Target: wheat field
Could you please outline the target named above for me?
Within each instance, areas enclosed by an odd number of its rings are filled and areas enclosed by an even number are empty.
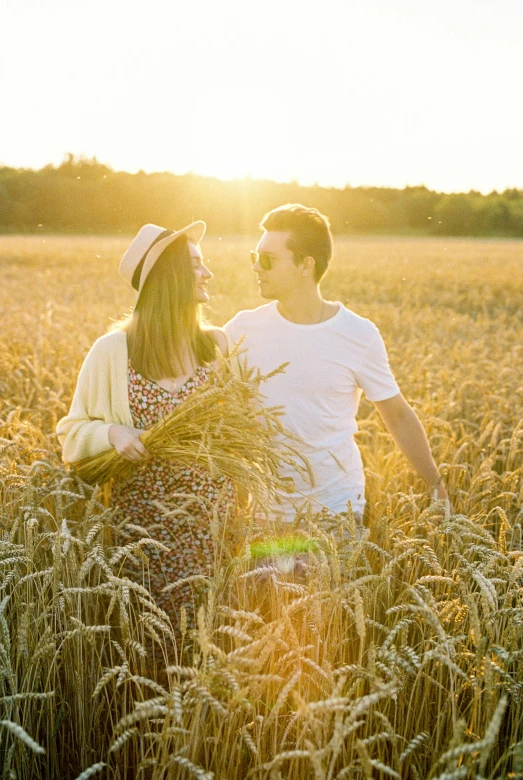
[[[391,365],[403,392],[422,419],[452,500],[452,511],[432,499],[393,444],[370,403],[361,403],[358,437],[367,471],[367,534],[357,541],[353,521],[336,519],[330,531],[319,517],[306,517],[308,532],[315,543],[309,554],[310,577],[293,580],[272,562],[260,570],[251,567],[256,529],[246,522],[240,548],[232,559],[219,549],[224,517],[209,517],[217,554],[213,577],[193,583],[201,602],[194,630],[182,614],[177,634],[144,585],[126,579],[121,566],[129,555],[146,569],[154,538],[120,547],[113,542],[113,519],[102,490],[90,488],[62,467],[54,427],[68,408],[78,369],[91,343],[130,307],[132,296],[116,273],[127,238],[0,236],[0,494],[0,776],[60,780],[87,778],[330,780],[384,778],[435,780],[523,778],[523,242],[491,240],[350,238],[337,240],[335,260],[323,286],[325,297],[340,301],[377,323],[388,347]],[[203,249],[215,274],[206,318],[220,326],[239,309],[260,304],[247,253],[256,239],[224,237],[204,240]]]

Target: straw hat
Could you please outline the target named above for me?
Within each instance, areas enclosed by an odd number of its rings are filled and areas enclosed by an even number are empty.
[[[131,243],[121,260],[119,268],[120,273],[138,293],[140,293],[147,277],[155,263],[165,249],[181,235],[186,235],[189,241],[195,244],[199,244],[205,233],[206,225],[204,221],[196,221],[176,232],[153,224],[148,224],[142,227]]]

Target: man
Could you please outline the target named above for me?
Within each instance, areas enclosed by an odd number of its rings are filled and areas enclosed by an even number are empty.
[[[295,204],[280,207],[268,213],[261,223],[263,234],[252,257],[261,296],[272,301],[254,310],[239,312],[225,327],[229,340],[235,343],[243,336],[246,362],[266,374],[286,362],[285,371],[272,377],[262,386],[267,405],[284,405],[283,424],[302,439],[302,452],[312,466],[315,483],[311,485],[294,473],[286,472],[295,479],[296,493],[281,505],[285,520],[292,520],[299,503],[312,502],[313,511],[327,509],[335,513],[346,511],[349,501],[355,514],[361,517],[365,506],[363,464],[353,436],[357,429],[356,415],[362,391],[373,402],[397,444],[429,487],[436,490],[438,498],[447,498],[422,425],[415,413],[402,395],[390,369],[384,343],[375,325],[347,309],[343,304],[323,300],[319,286],[332,257],[333,242],[327,218],[314,209]]]

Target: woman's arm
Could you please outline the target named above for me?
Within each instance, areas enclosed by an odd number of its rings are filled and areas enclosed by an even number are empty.
[[[100,375],[104,368],[104,363],[95,344],[86,357],[79,373],[72,401],[68,414],[59,421],[56,428],[57,435],[62,447],[62,458],[67,463],[74,463],[101,453],[112,448],[109,439],[109,430],[113,422],[109,414],[103,414],[101,408],[97,408],[96,400],[97,395],[102,408],[105,404],[101,394],[96,392],[96,384],[105,387],[102,394],[109,397],[109,378]]]
[[[62,459],[67,463],[74,463],[110,449],[112,445],[109,436],[110,429],[115,424],[132,427],[132,419],[128,403],[127,388],[127,355],[125,334],[113,333],[99,339],[93,346],[85,359],[79,374],[70,409],[67,415],[58,422],[56,431],[63,449]]]

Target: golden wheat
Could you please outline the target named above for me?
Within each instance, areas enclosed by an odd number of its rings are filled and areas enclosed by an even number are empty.
[[[131,304],[130,295],[114,274],[125,239],[0,238],[4,274],[0,303],[0,487],[2,502],[0,560],[0,755],[1,776],[61,779],[94,777],[211,778],[218,780],[395,777],[418,779],[523,777],[523,604],[523,429],[521,421],[523,243],[504,241],[350,239],[339,243],[325,293],[377,322],[387,342],[392,366],[405,394],[422,417],[453,502],[455,515],[431,500],[392,443],[372,405],[362,403],[359,438],[367,471],[369,529],[358,538],[353,519],[304,516],[300,533],[285,540],[269,525],[245,524],[242,548],[234,560],[218,555],[215,574],[201,583],[204,601],[195,631],[184,616],[177,635],[145,587],[120,575],[127,555],[142,562],[145,578],[149,551],[158,543],[142,528],[140,544],[118,546],[113,539],[113,519],[100,490],[91,488],[63,469],[53,427],[68,408],[78,368],[89,346]],[[245,258],[250,241],[231,239],[205,241],[216,271],[211,319],[220,325],[240,307],[259,304]],[[288,557],[307,555],[308,576],[295,581],[278,559],[282,552]],[[213,518],[215,536],[225,518]]]
[[[187,466],[198,464],[207,468],[213,476],[226,476],[254,498],[260,507],[271,505],[276,487],[289,493],[293,491],[292,479],[280,477],[279,471],[283,463],[287,463],[311,482],[310,467],[297,448],[298,439],[285,430],[280,420],[281,410],[277,408],[263,408],[260,388],[268,377],[250,371],[240,378],[224,359],[220,368],[214,372],[209,382],[194,391],[186,401],[141,435],[141,440],[150,453],[156,457]],[[104,483],[115,477],[126,477],[132,472],[133,464],[121,457],[112,449],[74,464],[76,473],[89,484]],[[230,357],[231,362],[236,361],[241,348],[240,343]]]

